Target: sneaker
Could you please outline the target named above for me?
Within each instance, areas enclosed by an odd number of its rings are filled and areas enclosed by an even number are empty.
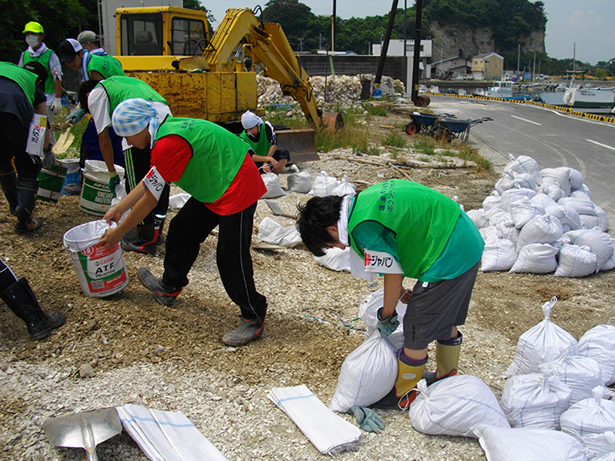
[[[182,290],[182,288],[176,289],[165,284],[162,279],[154,277],[148,269],[143,267],[138,270],[137,274],[140,281],[143,285],[155,294],[156,301],[161,304],[167,306],[171,306]]]
[[[230,333],[224,334],[222,341],[225,345],[232,346],[242,346],[259,337],[262,335],[264,328],[264,322],[259,319],[247,320],[242,318],[241,323],[237,329]]]

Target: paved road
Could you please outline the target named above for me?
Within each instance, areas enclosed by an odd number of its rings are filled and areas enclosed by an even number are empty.
[[[540,168],[553,168],[561,166],[569,166],[583,173],[584,181],[591,191],[593,202],[603,208],[607,214],[611,228],[615,227],[615,125],[567,115],[556,111],[535,106],[502,102],[435,96],[429,108],[436,113],[445,112],[455,114],[458,119],[475,119],[488,116],[494,120],[471,127],[471,140],[484,144],[493,151],[492,159],[496,165],[502,166],[507,163],[509,154],[530,156],[536,160]]]

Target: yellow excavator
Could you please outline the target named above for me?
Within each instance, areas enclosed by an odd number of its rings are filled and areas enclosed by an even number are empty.
[[[307,74],[300,64],[279,24],[260,22],[252,9],[229,9],[214,35],[210,35],[206,13],[201,11],[167,6],[152,7],[121,8],[116,10],[116,56],[121,62],[126,74],[145,81],[165,98],[175,116],[201,118],[220,124],[237,133],[241,114],[248,110],[264,116],[264,109],[258,107],[256,69],[280,83],[284,95],[291,96],[299,102],[311,128],[306,130],[286,130],[278,132],[278,144],[291,151],[291,162],[319,159],[314,146],[314,129],[325,127],[339,130],[343,125],[342,115],[335,113],[323,113],[318,109]]]

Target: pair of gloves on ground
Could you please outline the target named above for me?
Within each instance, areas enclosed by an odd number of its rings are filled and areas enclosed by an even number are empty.
[[[384,429],[385,425],[381,419],[375,411],[366,407],[353,406],[349,411],[349,413],[353,414],[357,422],[362,429],[367,432],[375,432],[377,433]],[[377,327],[382,337],[386,337],[393,333],[398,328],[399,324],[397,313],[390,317],[382,319],[382,308],[380,308],[377,313]]]

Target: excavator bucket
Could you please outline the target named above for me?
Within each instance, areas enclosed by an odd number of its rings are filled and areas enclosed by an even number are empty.
[[[315,143],[315,129],[299,129],[295,130],[284,130],[276,131],[277,140],[279,149],[287,149],[290,153],[290,160],[288,164],[311,161],[320,160],[320,158],[316,150]]]

